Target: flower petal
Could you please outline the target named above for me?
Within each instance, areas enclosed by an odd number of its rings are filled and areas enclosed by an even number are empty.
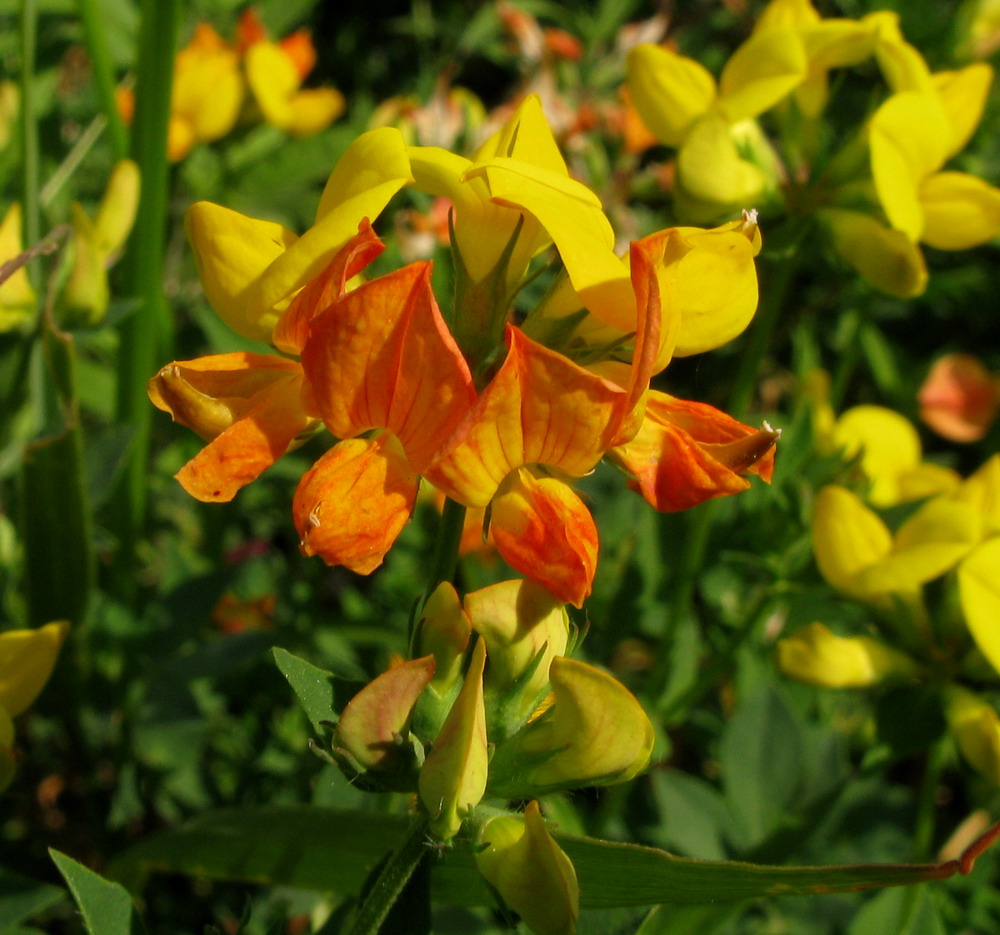
[[[959,442],[977,441],[984,437],[1000,408],[1000,380],[989,371],[977,357],[968,354],[951,353],[938,358],[934,363],[918,394],[921,419],[936,433],[949,440]]]
[[[342,565],[359,574],[369,574],[379,566],[411,515],[417,492],[417,480],[398,441],[388,432],[371,439],[349,439],[336,444],[301,478],[293,502],[293,512],[304,555],[319,555],[329,565]]]
[[[835,209],[824,209],[817,214],[829,231],[835,251],[865,279],[882,292],[901,298],[910,298],[920,294],[925,290],[928,278],[925,262],[919,247],[903,231],[891,229],[875,218],[855,211]]]
[[[773,448],[779,433],[767,430],[756,431],[709,405],[680,399],[652,390],[647,401],[646,417],[635,439],[608,452],[608,458],[631,475],[630,488],[638,492],[656,509],[662,512],[673,512],[690,508],[714,497],[730,495],[749,488],[749,481],[741,474],[756,473],[769,481],[773,465]]]
[[[946,158],[955,155],[965,147],[981,120],[993,77],[993,68],[985,63],[976,63],[960,70],[935,73],[933,79],[951,127],[951,137]]]
[[[772,107],[786,96],[806,78],[808,67],[805,50],[797,31],[790,28],[773,28],[754,33],[729,59],[720,77],[718,107],[730,123],[757,116]]]
[[[975,176],[957,172],[941,172],[926,178],[919,188],[919,198],[924,218],[924,225],[921,239],[926,243],[941,250],[963,250],[986,242],[1000,235],[1000,190]]]
[[[729,124],[718,114],[709,114],[693,125],[678,155],[678,183],[684,194],[698,203],[698,215],[694,220],[728,214],[759,202],[766,187],[766,177],[759,167],[742,158],[731,135]]]
[[[865,598],[869,593],[856,585],[860,575],[889,556],[892,549],[892,536],[882,520],[853,493],[839,486],[826,486],[817,493],[812,520],[812,540],[816,560],[823,577],[834,587],[846,593]]]
[[[996,670],[1000,674],[1000,584],[1000,538],[993,538],[977,548],[964,559],[958,570],[958,579],[962,610],[969,630],[980,649]]]
[[[179,471],[176,477],[189,494],[205,502],[229,502],[240,488],[256,478],[316,425],[317,420],[306,411],[302,400],[304,374],[299,363],[272,355],[240,352],[170,363],[148,382],[148,393],[153,404],[209,441],[208,445]]]
[[[529,470],[522,468],[510,474],[498,490],[492,504],[491,529],[498,551],[511,567],[541,584],[559,601],[580,607],[591,592],[597,562],[598,538],[596,526],[589,511],[567,484],[555,478],[536,478]]]
[[[485,507],[510,472],[529,464],[546,464],[572,476],[583,476],[596,465],[629,414],[629,392],[525,337],[516,327],[507,327],[508,356],[440,456],[425,473],[432,483],[451,497],[471,507]]]
[[[692,124],[709,110],[716,98],[716,82],[710,73],[697,62],[664,48],[649,44],[640,44],[630,51],[627,60],[628,85],[632,101],[644,123],[659,141],[669,146],[677,147],[684,141]]]
[[[226,324],[241,336],[268,343],[280,310],[273,308],[251,309],[253,292],[261,273],[298,240],[294,233],[277,223],[250,218],[224,207],[207,202],[197,202],[188,209],[185,219],[186,234],[193,249],[200,280],[209,303]]]
[[[388,428],[399,438],[415,471],[419,474],[469,410],[476,397],[470,372],[442,319],[431,288],[429,263],[415,263],[362,285],[312,321],[311,336],[302,353],[303,366],[312,385],[319,410],[333,434],[344,439],[374,428]]]
[[[68,631],[68,623],[56,621],[35,629],[9,630],[0,634],[0,707],[12,717],[20,715],[34,702],[52,673],[59,651]]]

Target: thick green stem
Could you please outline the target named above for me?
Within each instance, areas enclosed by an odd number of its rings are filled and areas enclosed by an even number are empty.
[[[440,521],[431,563],[426,594],[430,595],[442,581],[453,581],[456,571],[466,512],[466,507],[449,498],[445,502]]]
[[[405,838],[389,858],[362,904],[348,935],[377,935],[383,922],[415,870],[427,853],[428,824],[425,817],[420,816],[412,822]]]
[[[124,158],[128,151],[128,134],[117,108],[115,96],[115,79],[105,39],[105,31],[102,21],[99,0],[78,0],[78,6],[96,88],[107,125],[112,151],[116,162]]]
[[[143,0],[135,113],[132,138],[132,154],[141,172],[140,202],[136,221],[122,266],[123,294],[140,298],[139,310],[122,322],[118,367],[117,415],[120,422],[133,428],[135,435],[124,471],[115,526],[119,544],[115,566],[117,583],[127,601],[135,595],[136,546],[143,528],[146,509],[151,418],[152,408],[146,396],[146,384],[168,347],[169,317],[163,289],[163,263],[169,187],[168,182],[167,135],[172,85],[174,54],[182,4],[179,0]]]
[[[37,5],[35,0],[22,0],[21,11],[21,92],[20,115],[22,146],[21,188],[24,240],[28,245],[36,244],[40,237],[41,225],[39,203],[40,177],[37,111],[34,75],[37,32]],[[34,263],[29,266],[29,276],[33,267]]]

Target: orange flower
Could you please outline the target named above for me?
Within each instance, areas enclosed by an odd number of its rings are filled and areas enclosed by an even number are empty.
[[[476,399],[471,375],[442,318],[430,286],[430,263],[415,263],[365,284],[341,298],[311,322],[309,341],[302,350],[303,367],[314,392],[316,407],[331,433],[342,440],[302,478],[293,503],[293,514],[305,555],[319,554],[328,564],[340,564],[365,575],[378,567],[412,512],[417,490],[417,476],[423,473],[436,449],[448,438]]]
[[[152,403],[201,435],[209,444],[177,473],[177,479],[189,494],[205,502],[226,502],[286,452],[302,443],[321,426],[299,362],[285,357],[248,352],[236,352],[167,364],[147,384]],[[309,319],[345,292],[347,281],[373,260],[384,247],[364,221],[358,234],[342,248],[321,276],[311,282],[297,295],[274,327],[273,341],[291,353],[301,349],[308,334]]]
[[[952,353],[939,358],[932,367],[919,392],[920,416],[927,425],[944,438],[957,442],[974,442],[984,437],[1000,406],[1000,379],[989,372],[978,358],[968,354]]]
[[[645,244],[632,247],[631,273],[637,308],[637,334],[633,362],[619,382],[608,379],[531,340],[513,325],[507,328],[508,355],[454,435],[426,472],[429,479],[449,496],[471,508],[493,506],[491,527],[499,552],[511,566],[547,587],[559,600],[581,606],[591,589],[597,558],[597,531],[590,513],[563,478],[582,477],[591,471],[608,450],[634,435],[641,415],[641,402],[658,352],[660,317],[659,282]]]
[[[662,512],[675,512],[695,506],[711,498],[733,494],[750,487],[744,474],[756,474],[769,483],[773,468],[774,445],[780,434],[765,424],[762,430],[754,430],[707,404],[679,399],[658,391],[650,391],[644,423],[633,440],[608,452],[609,459],[621,467],[631,476],[630,487],[638,492],[656,509]]]

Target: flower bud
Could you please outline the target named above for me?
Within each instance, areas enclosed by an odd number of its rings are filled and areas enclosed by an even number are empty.
[[[519,727],[536,707],[549,681],[549,667],[552,659],[565,653],[569,631],[569,620],[564,605],[551,596],[547,589],[529,580],[508,580],[466,595],[464,605],[475,629],[485,641],[490,658],[485,683],[486,698],[497,702],[497,718],[490,717],[491,729],[503,731],[505,715],[512,721],[511,727]]]
[[[419,644],[422,651],[433,655],[436,665],[435,676],[430,686],[440,695],[445,694],[459,679],[463,658],[472,630],[472,625],[452,584],[446,581],[440,583],[424,604],[419,625]]]
[[[490,790],[493,794],[513,798],[526,797],[566,788],[612,784],[632,779],[648,764],[654,741],[653,727],[640,704],[624,686],[609,674],[588,664],[563,657],[552,659],[549,674],[552,690],[551,703],[543,706],[523,729],[496,749],[490,772]]]
[[[427,756],[419,777],[419,792],[421,800],[429,813],[431,830],[438,839],[446,841],[454,837],[463,822],[485,793],[489,758],[483,690],[483,675],[486,658],[485,641],[478,640],[462,688]]]
[[[777,641],[777,664],[785,674],[802,682],[820,687],[837,688],[865,688],[888,680],[912,677],[918,670],[916,664],[907,656],[867,636],[841,637],[819,622],[803,627],[792,635]]]
[[[389,788],[412,789],[414,768],[420,755],[408,728],[418,698],[434,676],[435,664],[432,655],[402,663],[390,669],[365,686],[345,707],[337,725],[333,743],[334,753],[348,770],[358,773],[377,773],[380,784]]]
[[[484,877],[498,892],[508,906],[520,915],[526,924],[538,935],[573,935],[579,912],[579,888],[573,864],[549,834],[536,801],[531,801],[522,816],[502,815],[487,822],[477,835],[476,865]]]

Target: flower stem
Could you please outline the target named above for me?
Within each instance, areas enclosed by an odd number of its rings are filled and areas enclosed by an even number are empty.
[[[77,0],[86,44],[90,60],[96,88],[109,134],[112,151],[116,162],[125,158],[128,150],[128,135],[116,105],[114,74],[109,56],[101,14],[97,0]]]
[[[916,817],[913,841],[913,860],[922,861],[930,859],[932,855],[933,841],[937,803],[937,791],[946,756],[946,747],[945,738],[941,738],[930,747],[927,753],[924,772],[918,792]]]
[[[40,187],[39,146],[34,72],[37,34],[37,5],[35,0],[23,0],[21,7],[21,87],[20,118],[22,143],[21,192],[23,213],[24,243],[34,245],[40,238],[39,191]]]
[[[456,571],[466,512],[466,507],[447,497],[443,508],[433,553],[426,595],[430,595],[442,581],[453,581]]]
[[[122,322],[118,367],[117,415],[120,422],[133,427],[135,435],[123,473],[122,488],[116,498],[115,530],[119,543],[115,561],[116,584],[127,600],[133,600],[136,592],[136,548],[144,524],[148,487],[148,469],[152,408],[146,396],[146,382],[153,373],[159,356],[166,353],[169,333],[169,316],[163,289],[163,267],[169,187],[167,153],[167,134],[173,75],[173,61],[182,5],[178,0],[143,0],[135,115],[132,137],[132,154],[141,172],[140,201],[134,229],[122,266],[124,294],[141,299],[139,310]]]
[[[391,854],[361,905],[348,935],[376,935],[389,912],[417,867],[427,852],[426,839],[428,831],[427,818],[420,814],[411,824],[406,836],[395,851]]]

